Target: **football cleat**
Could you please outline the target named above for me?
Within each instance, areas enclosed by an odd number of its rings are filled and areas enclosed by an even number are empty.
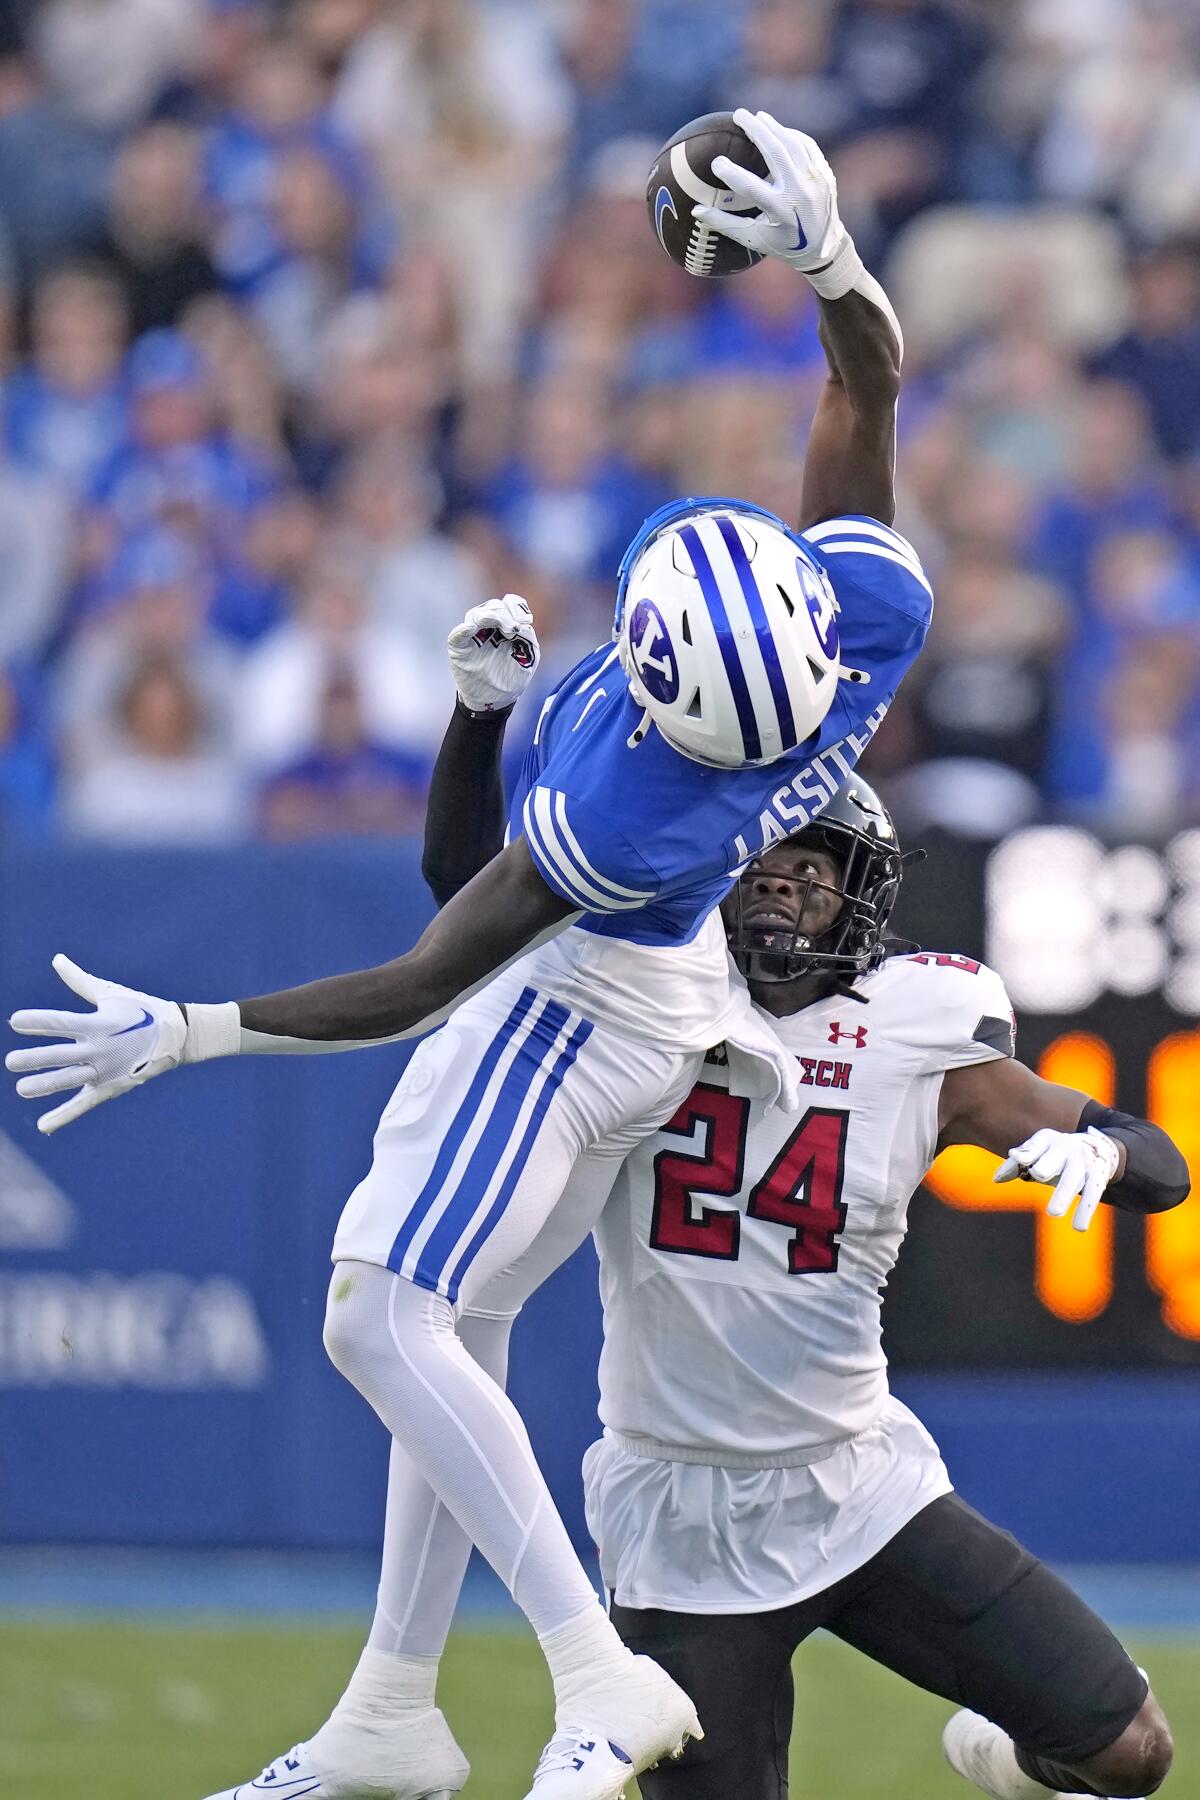
[[[401,1727],[364,1735],[363,1756],[351,1758],[355,1766],[332,1767],[303,1742],[265,1767],[257,1777],[211,1796],[207,1800],[311,1800],[454,1800],[466,1782],[470,1769],[438,1708],[415,1715]]]
[[[1084,1800],[1083,1796],[1063,1790],[1056,1795],[1022,1771],[1017,1763],[1011,1738],[999,1727],[977,1713],[963,1708],[951,1717],[943,1731],[943,1749],[946,1760],[954,1770],[994,1800]]]
[[[689,1739],[704,1737],[691,1699],[650,1657],[633,1657],[628,1670],[576,1699],[571,1709],[575,1719],[560,1723],[540,1758],[527,1800],[622,1800],[628,1782],[666,1758],[678,1759]]]

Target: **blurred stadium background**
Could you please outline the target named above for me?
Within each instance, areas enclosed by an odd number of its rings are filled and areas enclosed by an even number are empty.
[[[926,945],[988,956],[1010,983],[1027,1059],[1169,1127],[1200,1168],[1200,8],[1185,0],[6,0],[0,16],[0,989],[5,1006],[49,999],[53,950],[153,990],[219,999],[394,955],[428,915],[415,852],[429,768],[451,703],[443,636],[469,604],[510,588],[531,598],[546,648],[545,684],[607,631],[617,556],[645,512],[683,491],[732,491],[792,513],[821,358],[807,286],[776,264],[712,287],[679,274],[646,227],[642,185],[656,145],[694,113],[763,104],[831,149],[848,225],[891,290],[908,332],[898,519],[937,580],[934,637],[867,765],[930,860],[911,873],[902,926]],[[84,1768],[98,1800],[187,1800],[249,1773],[322,1718],[350,1666],[369,1611],[385,1457],[374,1419],[324,1362],[319,1336],[330,1230],[402,1058],[385,1051],[332,1064],[203,1069],[48,1144],[3,1085],[0,1130],[0,1782],[12,1800],[61,1800]],[[1200,1205],[1146,1223],[1105,1213],[1082,1241],[991,1186],[989,1158],[960,1151],[934,1171],[888,1306],[897,1386],[936,1430],[964,1495],[1078,1577],[1140,1651],[1179,1728],[1175,1796],[1200,1796]],[[820,1642],[805,1652],[796,1790],[840,1800],[954,1794],[936,1749],[943,1708]],[[446,1699],[477,1770],[470,1792],[516,1800],[546,1725],[547,1695],[527,1638],[479,1571],[453,1649]],[[586,1251],[530,1307],[563,1355],[517,1354],[514,1388],[572,1527],[582,1535],[577,1459],[595,1431],[596,1278]]]

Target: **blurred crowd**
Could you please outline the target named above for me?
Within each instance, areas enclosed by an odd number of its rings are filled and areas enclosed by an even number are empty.
[[[9,0],[0,15],[0,814],[11,831],[59,830],[113,843],[207,843],[413,828],[450,704],[444,634],[465,609],[494,591],[526,594],[545,643],[544,686],[608,632],[618,555],[647,511],[682,492],[734,493],[795,515],[808,419],[825,370],[808,285],[777,263],[720,284],[685,277],[662,254],[645,217],[644,180],[658,144],[694,114],[743,103],[809,129],[832,153],[847,225],[891,289],[908,331],[898,524],[919,546],[939,595],[931,646],[876,746],[874,769],[908,818],[989,834],[1046,813],[1133,835],[1200,818],[1200,6],[1189,0]]]

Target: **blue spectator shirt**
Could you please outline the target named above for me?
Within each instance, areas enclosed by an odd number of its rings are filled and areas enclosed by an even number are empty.
[[[4,389],[4,437],[9,454],[23,467],[56,479],[74,495],[87,494],[98,472],[120,447],[128,427],[128,408],[120,386],[115,380],[84,396],[65,392],[57,387],[32,365],[15,372]]]
[[[216,432],[206,439],[161,450],[144,449],[132,440],[117,451],[100,474],[93,487],[92,501],[111,516],[123,535],[166,521],[176,509],[194,519],[211,543],[231,534],[238,538],[243,525],[257,507],[280,490],[278,477],[265,461]]]
[[[574,482],[556,487],[522,460],[514,460],[499,471],[486,490],[486,506],[519,554],[564,582],[604,582],[642,521],[667,498],[657,483],[616,454],[600,458]]]
[[[283,134],[269,135],[252,120],[229,114],[214,127],[206,146],[203,171],[206,195],[217,216],[212,253],[225,285],[238,294],[252,293],[292,255],[275,223],[274,188],[282,158],[297,149],[322,157],[354,209],[356,225],[352,248],[351,286],[370,285],[381,279],[395,245],[391,215],[368,161],[327,115],[319,115]]]

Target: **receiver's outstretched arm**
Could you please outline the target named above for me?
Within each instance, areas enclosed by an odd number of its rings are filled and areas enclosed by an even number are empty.
[[[820,335],[829,361],[829,375],[817,405],[806,451],[799,521],[800,530],[841,515],[866,515],[890,526],[895,516],[896,407],[901,384],[900,348],[888,314],[864,294],[853,290],[837,300],[821,299]]]
[[[448,902],[409,952],[385,964],[237,1003],[243,1037],[241,1050],[279,1048],[268,1043],[246,1043],[246,1035],[332,1043],[393,1038],[422,1032],[445,1017],[453,1006],[528,948],[556,932],[576,913],[546,885],[534,866],[523,838],[510,844]]]
[[[10,1052],[6,1060],[22,1097],[36,1100],[69,1093],[37,1120],[41,1131],[51,1133],[96,1106],[184,1062],[240,1053],[307,1053],[352,1049],[416,1034],[439,1022],[458,1003],[527,949],[558,931],[577,913],[540,876],[522,839],[503,849],[503,800],[498,761],[506,714],[538,666],[538,645],[529,608],[512,594],[472,610],[449,636],[449,651],[459,698],[436,771],[431,807],[440,823],[426,839],[425,872],[445,908],[410,951],[380,966],[241,1001],[186,1006],[90,975],[62,955],[53,964],[64,983],[95,1008],[89,1013],[31,1009],[14,1014],[11,1025],[22,1035],[59,1041]]]
[[[838,214],[836,179],[817,142],[801,131],[781,125],[768,112],[736,111],[734,121],[761,152],[768,173],[764,179],[726,158],[715,159],[713,173],[752,214],[701,206],[695,210],[703,223],[758,254],[782,260],[804,275],[820,298],[820,333],[829,363],[829,377],[817,407],[806,460],[799,523],[801,529],[844,514],[863,514],[890,525],[894,516],[895,414],[903,352],[901,327],[881,285],[865,268]]]

